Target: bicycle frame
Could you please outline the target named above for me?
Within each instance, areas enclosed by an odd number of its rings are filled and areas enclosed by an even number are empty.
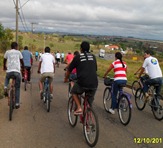
[[[119,89],[117,96],[119,97],[117,97],[117,101],[119,101],[119,99],[120,99],[122,95],[126,95],[128,100],[130,104],[130,108],[132,108],[131,96],[132,95],[128,93],[123,91],[123,87],[120,87],[120,91]],[[108,88],[111,90],[111,95],[113,92],[113,88],[114,82],[111,86],[111,87]]]

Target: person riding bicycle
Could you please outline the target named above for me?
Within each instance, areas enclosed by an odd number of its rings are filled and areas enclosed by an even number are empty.
[[[158,62],[157,58],[151,56],[150,50],[146,50],[144,53],[144,55],[145,59],[143,64],[139,75],[138,78],[141,78],[142,73],[143,74],[145,67],[148,71],[149,79],[148,79],[144,81],[141,79],[142,84],[143,82],[143,90],[145,94],[146,100],[147,101],[149,97],[148,92],[147,94],[148,90],[149,87],[148,86],[155,84],[159,84],[159,86],[156,86],[156,94],[159,94],[161,92],[162,80],[162,72]]]
[[[41,55],[41,56],[39,60],[38,73],[41,73],[41,75],[39,83],[40,93],[41,98],[42,100],[43,90],[43,82],[44,82],[46,77],[47,77],[51,78],[49,79],[50,87],[51,98],[53,98],[53,84],[52,84],[55,71],[55,60],[53,55],[51,54],[50,53],[50,49],[49,47],[45,47],[45,53]]]
[[[77,105],[77,108],[74,113],[75,115],[82,114],[82,110],[79,99],[78,95],[84,93],[87,89],[89,92],[90,96],[88,100],[89,104],[92,105],[98,84],[97,73],[96,75],[97,68],[97,64],[95,56],[89,52],[90,46],[90,45],[87,41],[83,41],[80,46],[81,48],[81,52],[80,54],[75,56],[69,66],[67,71],[65,80],[68,81],[69,76],[73,69],[76,68],[77,72],[77,80],[74,85],[71,91],[72,96]]]
[[[71,62],[74,57],[74,55],[70,52],[69,51],[65,58],[65,62],[68,66],[69,62],[70,64]]]
[[[75,67],[70,74],[69,79],[69,81],[71,82],[71,86],[72,88],[74,84],[74,80],[77,80],[77,72]],[[75,51],[74,53],[74,57],[80,54],[79,51]],[[65,70],[67,70],[70,64],[70,62],[65,68]],[[66,82],[66,80],[63,81]]]
[[[59,66],[61,55],[58,50],[57,53],[55,54],[56,60],[56,64],[58,68]]]
[[[111,109],[110,107],[109,111],[111,114],[115,114],[114,108],[115,110],[117,107],[117,96],[118,92],[120,89],[119,85],[121,84],[125,84],[125,86],[127,82],[127,78],[126,71],[127,73],[127,68],[126,61],[125,63],[122,59],[122,54],[120,52],[116,52],[115,55],[115,60],[110,66],[107,70],[104,75],[104,77],[105,79],[107,75],[113,68],[114,72],[114,77],[113,90],[112,97],[111,95],[112,100]]]
[[[14,77],[15,79],[15,107],[17,110],[20,106],[20,88],[21,80],[21,76],[20,72],[21,74],[20,68],[22,65],[22,69],[23,71],[24,67],[23,57],[21,53],[18,49],[18,45],[17,42],[12,42],[11,45],[11,49],[6,51],[4,55],[3,68],[5,71],[6,69],[6,74],[4,86],[4,95],[7,96],[8,96],[7,90],[9,82],[10,79]],[[7,62],[7,66],[6,68],[6,64]]]
[[[28,71],[28,74],[27,79],[28,77],[27,81],[30,82],[30,76],[31,78],[30,72],[33,61],[32,55],[30,51],[28,50],[28,46],[25,46],[23,52],[22,50],[22,54],[25,68],[24,66],[24,68]],[[23,76],[22,81],[24,81],[24,77]]]
[[[37,62],[39,56],[39,52],[37,50],[35,53],[35,58]]]

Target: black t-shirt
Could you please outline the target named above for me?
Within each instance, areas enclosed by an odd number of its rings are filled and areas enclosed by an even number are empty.
[[[81,87],[90,88],[97,88],[98,84],[97,73],[96,75],[97,68],[97,64],[96,59],[94,55],[90,53],[82,53],[79,55],[75,56],[71,63],[69,67],[69,71],[71,72],[75,67],[77,71],[77,80],[78,78],[77,82]]]

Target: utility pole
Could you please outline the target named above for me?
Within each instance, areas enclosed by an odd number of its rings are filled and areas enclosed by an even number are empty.
[[[32,34],[34,31],[34,24],[39,24],[37,23],[32,22],[31,25],[32,29],[31,30]]]
[[[16,41],[18,44],[18,14],[19,16],[18,12],[18,8],[19,10],[18,5],[18,0],[16,0]]]

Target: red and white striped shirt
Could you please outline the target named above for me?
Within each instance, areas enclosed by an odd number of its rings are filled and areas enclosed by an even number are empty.
[[[122,63],[126,66],[123,68],[121,61],[118,59],[112,63],[111,66],[114,70],[114,81],[119,80],[127,80],[126,72],[127,68],[126,62],[124,62]]]

